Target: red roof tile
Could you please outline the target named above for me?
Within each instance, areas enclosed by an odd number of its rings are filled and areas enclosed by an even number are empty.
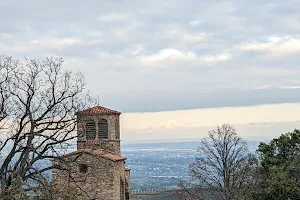
[[[86,116],[95,115],[119,115],[122,113],[114,110],[112,110],[101,106],[97,106],[95,107],[83,110],[78,112],[77,115],[82,115]]]
[[[102,149],[93,150],[89,149],[81,149],[64,155],[62,156],[63,158],[78,154],[83,153],[91,154],[102,158],[108,159],[114,161],[123,161],[127,159],[127,158],[117,155],[111,154]]]

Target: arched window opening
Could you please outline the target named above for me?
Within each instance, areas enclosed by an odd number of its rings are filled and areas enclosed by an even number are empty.
[[[89,121],[87,122],[86,123],[86,139],[89,140],[95,140],[96,136],[96,129],[95,122],[93,121]]]
[[[100,139],[108,139],[108,124],[106,119],[102,119],[98,122],[99,138]]]

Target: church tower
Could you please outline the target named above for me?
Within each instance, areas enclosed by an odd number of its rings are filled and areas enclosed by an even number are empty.
[[[67,170],[53,170],[52,175],[53,185],[60,191],[56,194],[70,195],[70,193],[74,193],[76,195],[70,196],[74,199],[83,200],[130,200],[130,169],[125,167],[125,162],[126,158],[121,156],[120,151],[120,126],[119,122],[120,112],[99,106],[77,112],[77,132],[78,136],[77,145],[77,150],[61,156],[58,158],[53,160],[53,164]],[[66,196],[55,199],[63,200]]]
[[[103,149],[111,153],[115,154],[120,155],[120,130],[119,117],[121,113],[110,109],[99,106],[84,110],[77,113],[78,127],[78,135],[77,148],[78,150],[83,149]]]

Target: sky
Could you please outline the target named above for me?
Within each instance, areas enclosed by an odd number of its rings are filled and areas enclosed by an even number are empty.
[[[172,142],[197,141],[201,138],[207,136],[207,132],[225,123],[229,124],[235,127],[238,135],[249,141],[260,141],[267,142],[271,139],[279,136],[284,133],[291,132],[295,129],[300,127],[300,121],[299,117],[300,109],[300,103],[287,103],[283,104],[275,104],[235,107],[209,108],[202,109],[182,110],[157,112],[135,113],[125,113],[121,115],[121,119],[122,139],[124,143]]]
[[[80,71],[85,75],[87,87],[93,95],[98,96],[102,105],[111,108],[122,111],[125,119],[124,130],[140,131],[140,124],[147,124],[153,126],[181,124],[178,112],[186,112],[183,121],[191,124],[200,119],[208,123],[202,114],[218,117],[217,112],[228,112],[219,121],[210,116],[209,127],[217,123],[229,121],[234,124],[247,124],[248,122],[240,122],[241,113],[234,110],[247,108],[243,115],[248,116],[253,114],[255,123],[273,123],[275,130],[280,130],[278,123],[289,129],[297,127],[298,115],[290,115],[290,111],[298,108],[300,100],[300,81],[299,77],[300,67],[300,2],[296,0],[283,1],[279,0],[262,1],[258,0],[222,0],[191,0],[187,1],[177,0],[152,1],[134,0],[117,0],[113,1],[93,0],[59,0],[46,1],[34,0],[22,1],[12,0],[8,1],[0,0],[0,54],[9,55],[19,59],[29,58],[42,59],[46,57],[63,57],[65,70]],[[282,118],[269,120],[259,117],[262,112],[255,112],[257,104],[267,106],[265,111],[270,115],[278,109]],[[286,123],[283,118],[288,115],[290,120]],[[267,108],[274,103],[274,109]],[[172,130],[165,130],[170,136]],[[279,110],[280,105],[286,105]]]

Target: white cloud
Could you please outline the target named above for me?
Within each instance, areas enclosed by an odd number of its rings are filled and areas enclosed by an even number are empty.
[[[205,40],[206,34],[202,33],[198,34],[184,34],[183,39],[184,43],[187,44],[192,44],[194,45],[199,42],[203,42]]]
[[[292,85],[288,86],[282,86],[279,88],[284,89],[300,89],[300,85]]]
[[[20,41],[17,37],[9,36],[14,38],[14,42],[13,42],[9,44],[2,43],[2,49],[7,52],[14,53],[23,53],[21,54],[36,53],[47,52],[47,55],[51,55],[50,54],[54,55],[53,52],[64,49],[70,48],[71,46],[78,45],[78,44],[83,45],[83,41],[79,39],[75,38],[67,37],[61,37],[63,38],[52,36],[42,36],[31,40],[25,41]]]
[[[271,37],[269,42],[263,43],[247,43],[242,45],[240,49],[246,51],[257,51],[269,53],[279,55],[283,55],[293,53],[300,52],[300,39],[292,38],[285,38]]]
[[[204,22],[200,20],[196,20],[194,21],[190,21],[189,24],[190,26],[195,27],[201,24],[202,23]]]
[[[48,48],[62,48],[70,46],[77,44],[81,44],[82,42],[81,40],[74,38],[66,38],[48,37],[43,37],[38,39],[32,40],[29,43],[32,45],[40,46]]]
[[[144,45],[142,44],[136,44],[134,45],[133,45],[125,49],[124,52],[126,55],[135,56],[137,56],[141,54],[144,50]]]
[[[264,85],[255,87],[254,89],[259,89],[257,90],[261,89],[263,90],[266,89],[300,89],[300,85],[282,85],[274,84],[270,84],[268,85]]]
[[[178,64],[177,62],[183,62],[187,64],[212,64],[212,65],[217,63],[226,61],[230,59],[231,55],[227,53],[224,53],[216,55],[207,55],[199,56],[194,53],[195,52],[189,51],[185,52],[175,49],[170,49],[164,49],[160,51],[156,54],[154,54],[147,56],[140,56],[139,58],[142,64],[148,66],[156,66]]]

